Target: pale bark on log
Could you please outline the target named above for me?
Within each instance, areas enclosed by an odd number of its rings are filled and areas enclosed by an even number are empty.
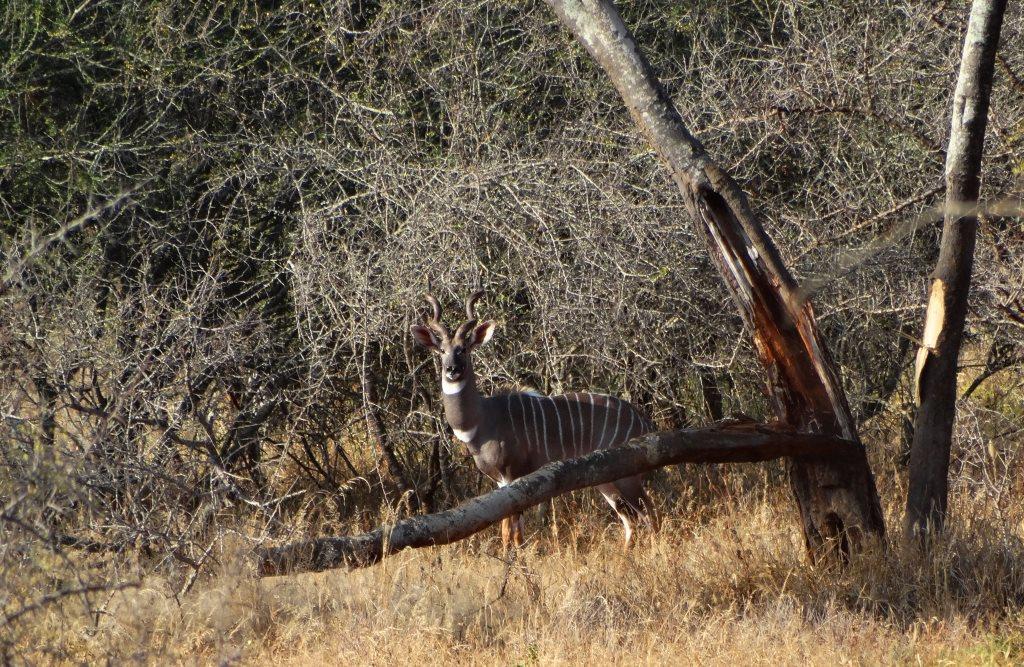
[[[926,535],[929,530],[941,531],[946,516],[950,449],[955,412],[958,360],[967,309],[977,228],[976,208],[980,187],[980,171],[996,53],[1006,4],[1005,0],[974,0],[970,13],[952,110],[951,131],[945,166],[946,202],[940,252],[930,289],[924,331],[915,366],[915,400],[918,406],[910,458],[908,499],[904,519],[904,536]]]
[[[670,464],[752,462],[791,457],[807,460],[824,458],[841,461],[860,456],[863,450],[859,444],[829,436],[776,430],[749,423],[651,434],[635,438],[626,446],[598,451],[580,458],[551,463],[505,487],[472,499],[458,507],[435,514],[415,516],[361,535],[342,537],[327,537],[258,551],[257,570],[261,576],[291,574],[343,567],[365,567],[401,550],[447,544],[464,539],[508,517],[563,493],[650,471]]]
[[[816,326],[813,308],[786,268],[778,252],[738,185],[708,157],[698,140],[691,135],[613,5],[608,0],[546,0],[606,72],[637,123],[668,168],[679,189],[696,226],[753,335],[758,357],[767,370],[768,383],[779,420],[799,431],[828,434],[859,443],[859,455],[840,461],[791,461],[790,469],[791,484],[800,511],[806,544],[812,561],[821,553],[831,553],[828,544],[833,537],[842,540],[843,553],[863,540],[882,542],[884,538],[884,522],[875,484],[836,368]]]

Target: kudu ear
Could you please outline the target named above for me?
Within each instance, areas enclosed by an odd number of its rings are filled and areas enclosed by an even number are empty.
[[[498,323],[492,320],[488,320],[478,325],[472,330],[471,335],[470,348],[484,344],[490,340]]]
[[[410,327],[411,334],[417,343],[429,349],[439,351],[441,347],[441,342],[435,333],[429,327],[417,324]]]

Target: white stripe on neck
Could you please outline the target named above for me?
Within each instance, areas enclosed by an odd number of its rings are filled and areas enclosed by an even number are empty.
[[[478,426],[474,426],[472,429],[466,430],[462,430],[454,428],[453,429],[455,436],[461,441],[465,443],[469,443],[473,438],[478,430]]]
[[[445,395],[455,395],[460,393],[465,388],[467,380],[464,378],[457,382],[452,382],[442,377],[442,390]]]

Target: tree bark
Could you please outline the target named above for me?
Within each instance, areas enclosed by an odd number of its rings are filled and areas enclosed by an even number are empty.
[[[269,576],[322,570],[339,567],[365,567],[401,550],[446,544],[466,538],[508,517],[563,493],[646,472],[662,466],[687,462],[717,463],[762,461],[784,457],[797,457],[804,462],[824,458],[835,461],[855,459],[864,453],[860,444],[824,435],[804,434],[770,429],[750,422],[708,428],[651,434],[635,438],[626,446],[599,451],[580,458],[551,463],[507,486],[472,499],[456,508],[435,514],[415,516],[361,535],[345,537],[330,537],[261,550],[257,554],[259,575]]]
[[[946,202],[940,253],[930,289],[922,343],[918,351],[915,366],[915,400],[918,406],[910,458],[908,498],[904,520],[904,534],[909,537],[926,535],[929,530],[941,531],[946,516],[950,449],[955,410],[957,366],[967,308],[977,227],[976,207],[980,186],[980,170],[995,58],[1006,0],[975,0],[972,5],[953,104],[951,130],[945,168]]]
[[[691,135],[612,4],[607,0],[546,0],[606,72],[637,123],[668,168],[679,189],[694,222],[753,335],[757,353],[766,370],[774,408],[779,420],[801,432],[828,434],[858,443],[858,455],[839,461],[793,461],[790,465],[791,484],[801,516],[806,545],[811,559],[830,552],[829,540],[839,538],[843,554],[863,540],[884,540],[884,522],[875,484],[835,365],[817,329],[813,308],[786,268],[778,252],[738,185],[708,157],[699,141]]]

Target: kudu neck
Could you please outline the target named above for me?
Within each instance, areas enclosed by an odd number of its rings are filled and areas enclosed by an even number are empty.
[[[480,422],[482,410],[482,398],[477,389],[473,369],[470,365],[466,370],[462,380],[456,383],[449,382],[442,377],[442,399],[447,421],[453,428],[465,430],[476,427]]]

